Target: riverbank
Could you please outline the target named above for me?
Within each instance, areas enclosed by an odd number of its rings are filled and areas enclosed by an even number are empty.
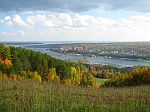
[[[99,57],[95,56],[91,57],[88,55],[82,55],[78,54],[78,55],[73,54],[75,55],[70,54],[68,55],[56,52],[54,52],[50,50],[49,49],[50,46],[54,44],[42,44],[44,43],[40,44],[38,42],[38,45],[34,44],[36,45],[25,43],[27,44],[23,44],[15,45],[14,43],[14,46],[18,47],[22,47],[36,51],[48,54],[49,55],[58,59],[69,61],[84,61],[91,64],[98,64],[111,65],[117,67],[125,67],[142,66],[150,66],[150,61],[140,60],[125,58],[118,58],[107,56],[108,57],[97,56]],[[57,45],[56,43],[55,45]]]

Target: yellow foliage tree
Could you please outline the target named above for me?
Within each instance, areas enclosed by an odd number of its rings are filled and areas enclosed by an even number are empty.
[[[24,77],[19,75],[17,78],[18,81],[20,81],[24,80]]]
[[[31,73],[31,80],[35,80],[36,82],[36,80],[40,82],[42,81],[42,78],[41,77],[37,72],[36,70],[34,73]]]
[[[77,85],[79,85],[81,80],[81,76],[80,75],[79,70],[78,70],[74,67],[70,67],[70,75],[71,83]]]
[[[2,79],[3,80],[9,80],[9,77],[5,74],[3,74]]]
[[[11,76],[11,80],[16,81],[17,80],[17,76],[14,74],[12,75]]]
[[[85,67],[82,68],[82,72],[83,74],[87,73],[88,69]]]
[[[60,81],[62,83],[60,84],[67,85],[71,85],[71,79],[64,79]]]
[[[49,72],[47,76],[47,81],[59,81],[60,80],[59,76],[57,76],[56,72],[56,68],[51,68],[50,67]]]

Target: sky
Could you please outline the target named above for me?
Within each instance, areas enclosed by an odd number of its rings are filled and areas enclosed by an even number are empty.
[[[0,42],[7,41],[127,41],[125,42],[132,41],[150,41],[150,0],[0,0]]]

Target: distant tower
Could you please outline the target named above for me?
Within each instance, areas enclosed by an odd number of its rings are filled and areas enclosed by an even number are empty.
[[[85,50],[88,50],[88,47],[86,45]]]

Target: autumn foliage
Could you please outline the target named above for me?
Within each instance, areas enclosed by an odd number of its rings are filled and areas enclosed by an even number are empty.
[[[95,87],[96,87],[96,80],[94,76],[90,73],[90,74],[87,75],[87,84],[92,86]]]
[[[30,79],[32,80],[41,82],[42,80],[41,76],[37,73],[37,71],[36,71],[32,73],[31,74],[31,78]]]
[[[0,70],[1,74],[0,79],[3,80],[11,80],[15,81],[28,80],[38,81],[40,82],[43,80],[50,82],[51,81],[55,82],[59,82],[63,84],[78,86],[83,85],[88,86],[94,86],[96,82],[95,78],[93,75],[94,72],[89,71],[86,66],[80,63],[70,62],[59,60],[52,57],[48,55],[22,48],[18,48],[11,46],[7,47],[6,44],[2,45],[0,43]]]
[[[57,76],[56,72],[56,68],[51,68],[50,67],[49,72],[47,76],[47,81],[59,81],[61,79]]]
[[[81,83],[83,86],[87,86],[87,79],[86,75],[82,75],[82,78]]]
[[[12,63],[11,60],[5,59],[4,62],[4,64],[8,66],[8,67],[12,67]]]
[[[150,84],[150,67],[139,67],[137,68],[136,68],[131,72],[128,74],[120,74],[116,76],[115,76],[111,79],[105,82],[104,86],[113,86],[117,87],[124,86],[130,86],[141,85]]]

